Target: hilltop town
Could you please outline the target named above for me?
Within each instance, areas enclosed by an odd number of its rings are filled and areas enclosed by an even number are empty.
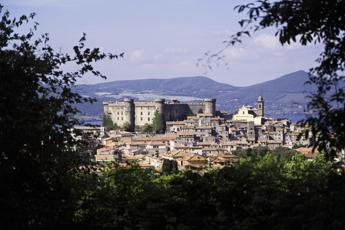
[[[123,166],[134,162],[141,167],[161,170],[163,164],[170,164],[180,170],[214,168],[220,167],[238,162],[240,158],[236,153],[240,150],[259,148],[264,148],[271,150],[281,147],[290,149],[300,147],[298,150],[308,157],[313,157],[313,153],[307,147],[310,140],[303,138],[301,126],[286,119],[275,119],[265,116],[265,106],[263,96],[258,96],[257,107],[247,106],[242,106],[233,115],[222,112],[216,110],[216,99],[206,99],[201,103],[185,104],[175,100],[167,101],[162,99],[146,102],[127,99],[120,102],[104,102],[105,127],[75,127],[85,133],[93,133],[97,138],[97,143],[94,147],[96,151],[92,159],[96,162],[116,162]]]

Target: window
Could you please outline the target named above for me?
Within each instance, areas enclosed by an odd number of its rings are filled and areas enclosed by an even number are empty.
[[[148,121],[150,121],[150,118],[148,118]]]
[[[148,112],[148,115],[150,115],[150,112]]]
[[[123,112],[121,110],[121,115],[123,115]]]
[[[141,112],[141,115],[143,115],[143,112]]]
[[[121,117],[121,120],[123,120],[123,117]]]
[[[141,116],[140,120],[142,121],[143,119]]]

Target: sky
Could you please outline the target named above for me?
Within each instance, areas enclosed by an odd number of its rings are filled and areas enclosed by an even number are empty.
[[[9,10],[12,16],[19,16],[33,12],[37,14],[35,21],[40,23],[38,33],[49,33],[51,44],[54,48],[69,52],[85,31],[87,35],[87,46],[92,47],[100,47],[103,51],[115,53],[125,53],[124,58],[118,60],[104,61],[96,66],[107,76],[107,80],[89,76],[79,80],[79,84],[88,84],[118,80],[129,80],[149,78],[167,78],[189,76],[206,76],[216,81],[238,86],[246,86],[273,79],[298,70],[307,70],[316,65],[315,60],[321,51],[321,45],[305,46],[294,44],[287,46],[281,46],[272,30],[264,30],[245,40],[239,45],[224,50],[225,60],[228,64],[228,68],[220,63],[211,72],[197,65],[197,60],[202,57],[206,51],[216,52],[224,47],[222,42],[241,29],[237,21],[246,16],[233,11],[237,4],[251,2],[244,0],[132,0],[2,0],[5,9]]]

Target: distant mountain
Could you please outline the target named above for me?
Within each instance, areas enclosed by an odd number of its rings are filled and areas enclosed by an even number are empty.
[[[309,85],[304,84],[308,78],[308,73],[304,71],[297,71],[266,82],[245,87],[239,87],[217,82],[204,76],[188,77],[181,77],[169,79],[149,79],[137,80],[115,81],[90,85],[77,85],[75,90],[84,96],[95,97],[98,99],[98,103],[91,105],[82,105],[79,107],[84,114],[91,115],[98,115],[102,114],[102,101],[116,100],[120,100],[126,97],[131,97],[140,100],[151,100],[159,97],[172,98],[176,98],[182,101],[193,101],[211,97],[217,98],[217,107],[222,110],[233,111],[240,106],[244,104],[248,104],[255,105],[258,96],[261,95],[265,98],[266,111],[273,115],[288,114],[303,113],[307,104],[306,94],[314,89]]]
[[[298,102],[304,101],[306,100],[305,95],[313,89],[313,87],[304,83],[308,80],[308,73],[304,71],[297,71],[272,80],[250,86],[240,88],[233,92],[226,94],[229,99],[238,99],[242,102],[246,103],[250,103],[256,100],[259,94],[263,96],[267,102],[271,101],[272,102],[290,102],[294,100]]]
[[[98,92],[109,93],[113,94],[120,93],[125,91],[140,92],[162,92],[166,95],[182,95],[189,96],[204,97],[213,96],[215,92],[227,93],[235,90],[240,88],[226,84],[217,82],[209,78],[201,76],[197,76],[195,77],[181,77],[169,79],[153,79],[133,80],[111,81],[113,82],[102,83],[91,85],[78,85],[77,88],[78,92],[83,93],[88,95],[93,94]]]

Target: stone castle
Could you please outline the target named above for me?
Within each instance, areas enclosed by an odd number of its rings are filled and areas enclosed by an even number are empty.
[[[147,102],[141,101],[135,101],[132,99],[127,98],[120,102],[103,102],[104,110],[104,114],[110,116],[113,122],[120,126],[122,126],[127,123],[129,124],[131,130],[135,130],[135,128],[140,127],[146,124],[151,124],[154,117],[155,112],[157,111],[163,115],[165,121],[171,121],[184,120],[189,116],[199,114],[203,114],[213,116],[216,114],[216,99],[206,99],[201,103],[181,103],[177,100],[167,101],[164,99],[157,99],[154,101]]]

